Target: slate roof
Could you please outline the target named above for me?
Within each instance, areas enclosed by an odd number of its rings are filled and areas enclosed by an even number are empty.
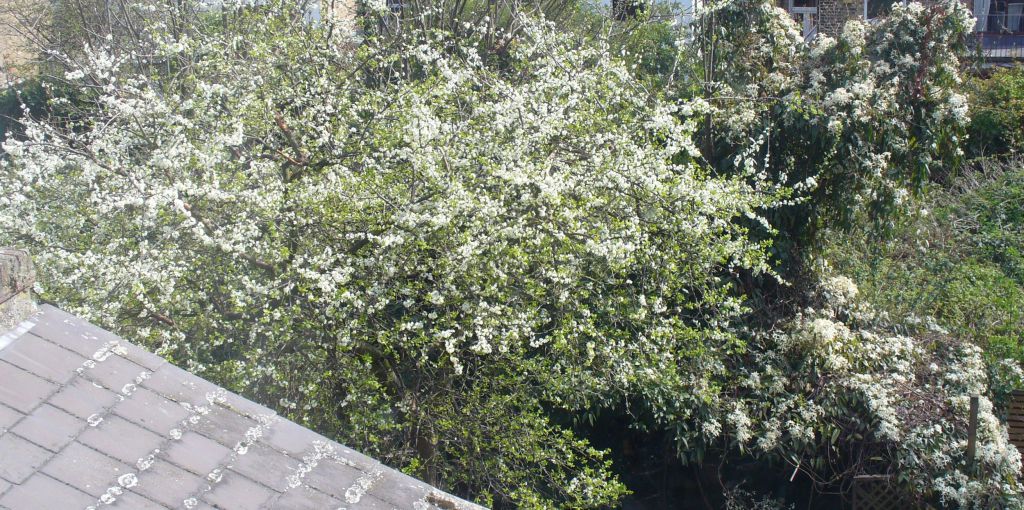
[[[180,508],[248,510],[267,509],[375,509],[449,510],[482,508],[446,494],[279,416],[267,409],[178,368],[155,355],[81,319],[46,305],[39,312],[7,334],[0,332],[0,510],[128,509],[137,510]]]

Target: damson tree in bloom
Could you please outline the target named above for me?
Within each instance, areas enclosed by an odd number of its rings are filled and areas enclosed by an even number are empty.
[[[414,33],[358,43],[339,33],[291,23],[287,7],[239,12],[174,38],[156,22],[139,48],[88,48],[86,62],[69,64],[65,78],[79,85],[81,115],[66,123],[26,120],[26,139],[9,143],[1,178],[4,242],[34,247],[48,297],[150,345],[192,370],[275,404],[279,409],[440,485],[491,502],[589,507],[612,503],[624,493],[603,455],[548,419],[544,408],[579,409],[630,399],[684,420],[697,402],[713,399],[724,353],[736,347],[728,323],[742,310],[725,277],[736,268],[767,272],[762,243],[750,241],[736,217],[754,218],[782,192],[765,180],[715,176],[695,160],[694,122],[676,115],[681,106],[661,101],[601,46],[582,45],[541,22],[533,23],[511,49],[506,69],[485,67],[471,40],[451,46],[440,33]]]
[[[889,61],[906,54],[869,49],[860,39],[808,48],[799,38],[776,38],[794,31],[790,20],[767,4],[757,6],[765,24],[719,37],[734,49],[764,36],[779,46],[748,66],[737,59],[694,95],[694,82],[658,89],[599,38],[579,37],[542,21],[523,18],[515,35],[495,38],[488,23],[461,26],[459,35],[381,21],[381,34],[357,37],[343,30],[296,23],[302,14],[282,2],[197,16],[190,27],[154,13],[129,45],[85,48],[84,58],[53,54],[77,94],[55,101],[69,116],[25,120],[25,137],[7,142],[0,177],[0,241],[33,248],[46,297],[147,344],[192,370],[276,406],[278,410],[452,491],[495,506],[588,508],[614,505],[626,492],[607,458],[563,424],[565,415],[623,407],[642,426],[672,430],[683,458],[696,459],[712,448],[789,460],[818,475],[833,467],[800,462],[831,447],[851,451],[870,441],[890,464],[906,466],[907,484],[920,495],[967,503],[1009,500],[1021,491],[1001,427],[987,414],[982,446],[992,455],[969,480],[956,449],[964,427],[953,415],[926,408],[915,429],[890,419],[903,382],[915,388],[943,380],[935,398],[954,406],[985,384],[970,367],[976,354],[966,345],[919,379],[905,373],[931,355],[912,339],[857,331],[825,306],[788,320],[772,336],[743,326],[747,306],[737,275],[776,277],[766,253],[788,207],[829,192],[866,203],[883,188],[911,183],[902,153],[921,161],[940,153],[919,134],[910,143],[900,125],[938,126],[952,103],[939,77],[951,63],[935,60],[919,68]],[[822,128],[829,158],[777,157],[773,137],[787,129],[803,94],[812,113],[800,125]],[[925,100],[904,112],[893,98],[882,111],[869,96],[828,98],[856,79],[880,88],[919,76]],[[957,26],[926,39],[910,22],[926,12],[910,6],[893,23],[902,49],[929,44],[946,52]],[[501,59],[482,52],[486,41],[501,40]],[[898,161],[870,175],[865,163]],[[813,389],[824,373],[829,384]]]

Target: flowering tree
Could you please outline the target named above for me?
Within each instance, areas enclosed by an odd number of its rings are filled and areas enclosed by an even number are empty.
[[[236,390],[246,392],[291,416],[453,491],[496,505],[585,508],[612,505],[626,492],[606,457],[551,416],[624,406],[648,424],[673,430],[685,459],[720,446],[787,458],[819,449],[836,416],[859,412],[864,430],[895,442],[884,405],[894,390],[890,379],[925,354],[899,337],[866,346],[867,333],[833,335],[815,344],[807,330],[825,326],[803,316],[786,322],[783,338],[744,329],[745,302],[736,275],[774,275],[766,252],[775,230],[768,216],[817,188],[871,182],[861,164],[882,149],[901,146],[897,125],[869,135],[899,112],[896,106],[865,119],[841,113],[859,106],[819,87],[811,96],[835,108],[817,118],[841,120],[830,136],[867,137],[854,167],[786,163],[809,173],[794,179],[768,162],[767,139],[742,138],[775,121],[758,92],[725,110],[720,101],[732,79],[694,96],[658,91],[600,39],[583,41],[543,21],[521,18],[500,62],[483,53],[495,28],[486,21],[461,25],[458,39],[442,27],[358,36],[326,26],[302,25],[297,8],[284,1],[203,14],[185,28],[160,15],[142,16],[147,25],[130,44],[85,48],[83,59],[55,53],[77,94],[56,104],[73,115],[25,120],[25,137],[7,142],[0,177],[0,241],[33,247],[44,276],[42,294]],[[797,95],[814,68],[846,62],[853,76],[883,82],[913,70],[876,71],[890,54],[860,60],[868,51],[852,29],[849,43],[808,48],[792,37],[763,58],[783,60],[766,81],[755,76],[763,66],[739,66],[726,74]],[[984,439],[1002,451],[969,501],[986,501],[1020,492],[1015,478],[996,486],[1015,464],[992,424]],[[805,386],[787,387],[782,380],[814,382],[816,362],[840,382],[819,390],[829,397],[805,411]],[[925,477],[945,468],[936,455],[932,464],[906,464],[919,492],[931,493]],[[791,22],[767,5],[758,5],[772,29],[792,32]],[[928,450],[914,442],[890,457],[896,463]],[[708,129],[708,120],[732,110],[735,126]],[[924,13],[915,7],[886,27],[901,27]],[[941,115],[945,99],[922,103],[919,111]],[[860,392],[867,405],[845,405],[846,392]],[[930,63],[923,84],[940,71]],[[947,393],[952,400],[977,384]],[[946,93],[937,83],[927,97]]]
[[[645,393],[644,400],[700,399],[714,391],[704,376],[733,338],[724,326],[740,307],[719,274],[735,265],[765,271],[762,244],[748,241],[737,219],[772,203],[774,191],[739,178],[715,177],[693,160],[692,125],[671,114],[678,108],[652,97],[622,64],[597,47],[578,47],[545,24],[533,24],[514,50],[509,71],[486,68],[472,41],[447,47],[429,32],[361,44],[290,22],[289,8],[277,4],[176,38],[155,22],[149,43],[131,50],[90,48],[87,63],[70,66],[65,78],[78,84],[89,115],[67,125],[28,120],[26,140],[8,143],[2,180],[5,241],[37,247],[37,264],[47,272],[45,293],[214,379],[277,404],[278,408],[445,486],[523,505],[557,501],[576,507],[613,502],[622,492],[599,453],[546,419],[541,405],[577,408]]]

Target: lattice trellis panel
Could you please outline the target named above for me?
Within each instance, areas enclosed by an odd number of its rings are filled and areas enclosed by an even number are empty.
[[[887,475],[861,475],[854,478],[852,488],[853,510],[907,510],[915,507],[892,482],[891,477]]]
[[[1007,422],[1010,442],[1016,446],[1024,456],[1024,391],[1019,390],[1012,393],[1011,399],[1007,415]]]

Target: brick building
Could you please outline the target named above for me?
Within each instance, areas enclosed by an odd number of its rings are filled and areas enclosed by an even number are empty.
[[[787,10],[802,27],[805,38],[812,38],[818,33],[834,36],[838,35],[847,21],[853,19],[872,19],[886,14],[896,0],[779,0],[779,6]]]

